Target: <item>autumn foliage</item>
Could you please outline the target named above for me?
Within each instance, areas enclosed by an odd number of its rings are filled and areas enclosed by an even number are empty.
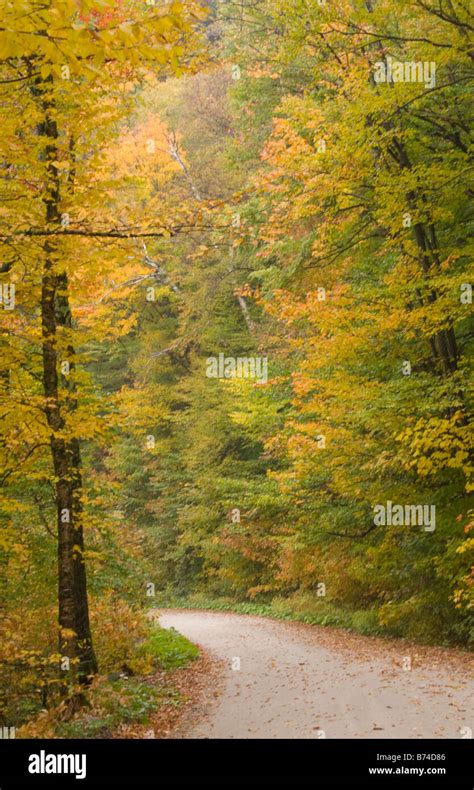
[[[472,30],[465,3],[411,0],[346,0],[308,3],[280,0],[235,3],[147,2],[0,0],[1,157],[0,260],[0,481],[3,721],[22,723],[53,705],[79,705],[92,677],[136,660],[135,648],[145,637],[143,612],[148,604],[205,597],[262,602],[316,622],[423,641],[468,646],[472,641],[472,479],[469,358],[472,347],[472,136],[469,97],[473,76]],[[219,357],[268,359],[268,382],[238,376],[206,377],[206,360]],[[436,523],[376,523],[374,509],[388,504],[435,509]]]

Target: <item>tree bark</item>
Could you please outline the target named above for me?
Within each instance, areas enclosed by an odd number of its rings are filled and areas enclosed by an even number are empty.
[[[60,241],[49,238],[45,243],[41,299],[43,384],[45,400],[45,413],[48,425],[51,430],[50,447],[56,483],[58,550],[58,596],[59,648],[61,656],[69,659],[69,677],[85,683],[98,668],[93,648],[89,618],[82,518],[82,480],[80,468],[80,447],[77,438],[67,436],[66,415],[75,409],[74,391],[70,389],[68,400],[61,399],[61,384],[58,374],[58,327],[73,327],[68,297],[68,282],[66,272],[58,270],[57,252]],[[46,227],[60,226],[60,193],[58,169],[54,163],[58,157],[57,146],[58,131],[56,121],[51,118],[52,101],[43,96],[44,121],[39,132],[49,139],[44,150],[47,184],[44,200]],[[69,339],[66,353],[73,365],[74,349]]]

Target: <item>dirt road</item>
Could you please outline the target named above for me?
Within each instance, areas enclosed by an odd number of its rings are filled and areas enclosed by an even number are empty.
[[[341,630],[273,620],[260,617],[190,610],[160,610],[157,614],[162,627],[173,627],[223,662],[220,688],[213,683],[207,691],[205,704],[188,719],[173,737],[190,738],[395,738],[457,738],[469,736],[469,728],[474,731],[472,661],[470,654],[455,650],[414,646],[403,640],[389,640],[355,635]]]

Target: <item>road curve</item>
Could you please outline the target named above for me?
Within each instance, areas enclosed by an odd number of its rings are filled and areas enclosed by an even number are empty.
[[[189,738],[459,738],[469,736],[469,728],[474,731],[472,661],[468,653],[449,649],[421,647],[402,641],[359,636],[342,630],[244,615],[193,610],[160,610],[155,613],[164,628],[173,627],[222,662],[222,682],[219,692],[212,686],[207,690],[205,706],[193,714],[172,737]]]

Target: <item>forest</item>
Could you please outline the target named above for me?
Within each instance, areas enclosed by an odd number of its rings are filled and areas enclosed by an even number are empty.
[[[470,427],[472,323],[474,22],[466,0],[147,0],[0,0],[0,245],[0,612],[0,727],[14,729],[17,737],[99,737],[123,722],[141,721],[165,699],[178,706],[181,700],[165,672],[194,660],[198,648],[177,633],[150,623],[149,610],[165,606],[253,613],[419,643],[468,649],[473,641],[472,431]]]

